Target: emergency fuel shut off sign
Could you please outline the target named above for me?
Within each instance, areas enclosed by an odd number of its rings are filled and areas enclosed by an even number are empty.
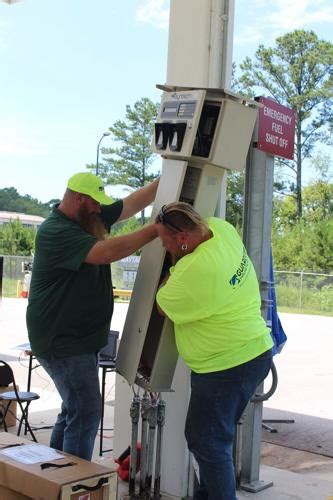
[[[294,156],[295,114],[293,110],[270,99],[263,97],[259,97],[258,101],[263,105],[259,110],[258,125],[258,143],[257,148],[269,154],[292,160]]]

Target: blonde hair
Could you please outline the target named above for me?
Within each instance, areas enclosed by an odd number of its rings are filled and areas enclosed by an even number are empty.
[[[199,231],[202,235],[209,229],[208,225],[204,219],[193,208],[190,204],[183,202],[174,202],[163,206],[156,218],[156,222],[164,224],[172,229],[180,231],[196,232]]]

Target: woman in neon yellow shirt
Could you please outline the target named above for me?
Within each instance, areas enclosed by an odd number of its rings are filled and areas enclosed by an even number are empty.
[[[173,265],[157,294],[158,311],[173,321],[177,346],[180,355],[191,370],[191,395],[185,427],[185,434],[189,448],[199,464],[200,476],[200,487],[194,496],[195,500],[203,499],[216,500],[235,500],[235,481],[232,454],[235,426],[258,385],[267,375],[271,366],[273,341],[260,312],[260,294],[255,271],[237,231],[226,221],[216,218],[209,218],[205,220],[186,203],[176,202],[163,207],[156,218],[157,230],[164,246],[171,256]]]

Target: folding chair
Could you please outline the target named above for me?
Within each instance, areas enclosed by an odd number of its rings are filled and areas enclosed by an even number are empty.
[[[99,454],[101,457],[103,453],[109,451],[113,451],[110,449],[103,449],[104,425],[104,415],[105,393],[105,389],[106,373],[115,371],[116,369],[115,362],[117,350],[117,341],[119,336],[119,332],[114,330],[110,330],[108,337],[108,341],[107,345],[100,350],[99,355],[99,366],[102,370],[102,381],[101,385],[102,405],[101,415],[100,430],[100,441]]]
[[[24,422],[26,428],[29,432],[33,440],[37,443],[37,440],[32,430],[28,421],[28,409],[31,401],[39,399],[40,397],[37,393],[31,392],[26,392],[18,391],[12,368],[4,361],[0,360],[0,386],[5,387],[12,384],[14,389],[15,390],[11,391],[0,393],[0,402],[4,402],[4,412],[2,416],[5,431],[8,432],[5,419],[8,412],[12,413],[10,409],[11,403],[15,402],[18,404],[21,411],[21,418],[19,419],[15,416],[19,421],[19,425],[17,435],[19,436]]]

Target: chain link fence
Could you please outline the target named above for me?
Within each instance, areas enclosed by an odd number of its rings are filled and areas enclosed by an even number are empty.
[[[12,256],[4,255],[3,258],[2,296],[12,298],[26,296],[25,292],[30,282],[30,272],[32,267],[33,259],[31,256]],[[113,283],[114,288],[128,290],[132,290],[136,276],[136,274],[140,258],[135,255],[111,264]]]
[[[274,270],[277,304],[280,311],[306,313],[324,315],[333,315],[333,274],[316,273],[303,271],[298,271]],[[32,257],[10,256],[3,256],[3,276],[2,293],[4,297],[18,297],[22,296],[27,269],[32,262]],[[114,288],[132,291],[140,258],[136,256],[132,256],[117,262],[111,264]]]
[[[277,303],[279,310],[303,313],[325,315],[333,315],[333,274],[329,274],[300,271],[293,271],[275,270],[274,272]]]
[[[3,270],[2,289],[2,293],[3,297],[17,297],[21,296],[25,276],[30,268],[32,261],[32,257],[26,256],[12,256],[4,255],[3,258]]]

